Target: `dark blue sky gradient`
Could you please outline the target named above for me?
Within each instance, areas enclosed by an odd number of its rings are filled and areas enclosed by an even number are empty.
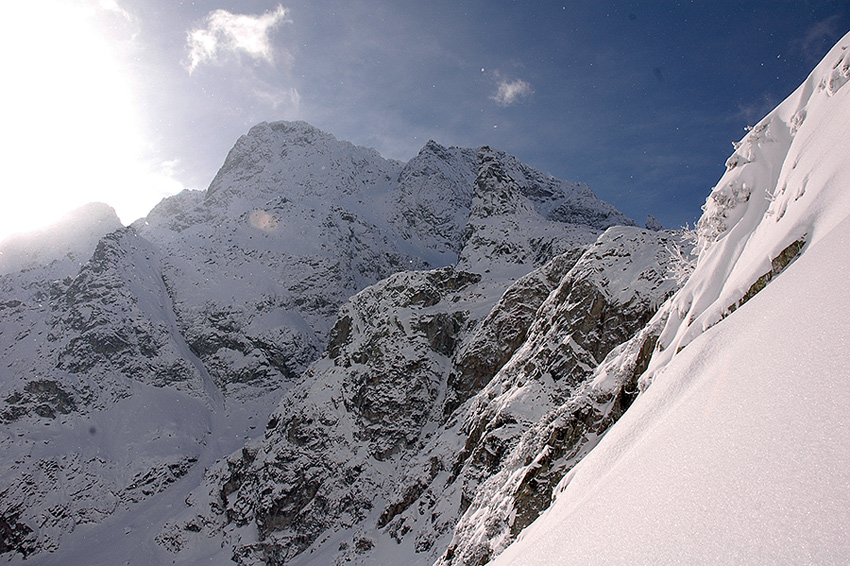
[[[186,72],[186,30],[201,25],[209,12],[220,7],[235,13],[259,14],[276,8],[278,1],[219,2],[126,1],[127,7],[139,15],[140,39],[149,47],[137,62],[140,93],[145,97],[150,133],[165,154],[180,157],[179,175],[186,186],[206,187],[237,137],[259,120],[303,119],[341,138],[377,148],[383,155],[407,161],[431,138],[444,145],[493,145],[556,177],[588,183],[598,195],[641,223],[652,213],[668,228],[695,222],[708,192],[724,172],[724,163],[743,131],[792,92],[833,44],[850,29],[850,1],[560,2],[457,1],[449,2],[354,2],[282,1],[292,22],[281,25],[271,35],[276,54],[275,65],[240,57]],[[532,92],[506,106],[494,100],[499,82],[525,80]]]

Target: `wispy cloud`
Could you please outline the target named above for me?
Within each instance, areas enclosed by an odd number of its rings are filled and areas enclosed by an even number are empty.
[[[270,86],[258,86],[253,89],[254,96],[264,103],[271,107],[275,111],[283,110],[290,114],[297,115],[300,111],[301,96],[296,88],[274,88]]]
[[[207,16],[204,27],[190,31],[187,35],[187,42],[190,51],[188,69],[191,74],[201,63],[216,62],[222,57],[237,54],[244,54],[255,59],[264,60],[270,63],[274,63],[274,52],[270,40],[270,33],[282,23],[293,23],[288,16],[288,10],[279,5],[275,10],[257,16],[232,13],[222,9],[213,11]]]
[[[791,41],[792,47],[798,48],[811,63],[817,63],[824,55],[829,48],[840,38],[842,34],[840,26],[840,16],[836,14],[814,23],[808,28],[802,38]]]
[[[505,107],[511,105],[532,94],[533,90],[529,83],[521,79],[508,80],[504,79],[499,79],[499,81],[496,94],[489,98],[495,100],[498,105]]]

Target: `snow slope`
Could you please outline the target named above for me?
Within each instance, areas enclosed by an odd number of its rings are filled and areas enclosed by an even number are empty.
[[[599,444],[562,480],[552,508],[524,532],[522,538],[492,563],[499,566],[571,564],[844,564],[850,554],[850,453],[848,441],[850,306],[850,99],[850,33],[835,46],[799,89],[750,131],[727,164],[729,169],[708,199],[698,226],[700,257],[691,279],[655,316],[668,318],[636,401]]]
[[[698,338],[666,367],[598,446],[565,481],[551,511],[526,531],[522,539],[494,562],[498,565],[613,564],[844,564],[850,553],[850,485],[848,353],[850,326],[846,317],[850,288],[850,221],[846,221],[815,245],[780,278],[732,316]]]

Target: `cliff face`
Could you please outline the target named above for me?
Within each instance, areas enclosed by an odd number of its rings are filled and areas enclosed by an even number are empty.
[[[590,384],[600,360],[638,332],[676,285],[666,268],[674,235],[621,226],[607,230],[589,249],[559,256],[497,293],[493,276],[448,267],[430,271],[399,273],[355,295],[341,310],[324,357],[314,363],[269,420],[264,438],[246,445],[207,475],[206,485],[194,493],[183,519],[168,524],[158,539],[179,556],[190,557],[199,540],[219,540],[242,564],[327,563],[374,563],[380,556],[397,555],[399,560],[432,562],[442,555],[447,563],[473,563],[487,558],[494,528],[505,543],[545,508],[553,486],[571,467],[560,462],[564,453],[585,453],[631,403],[643,359],[634,351],[627,355],[630,366],[600,386]],[[552,446],[546,475],[524,459],[540,450],[549,436]],[[512,508],[490,509],[486,489],[511,493]],[[487,537],[480,535],[482,510],[488,517]],[[522,469],[526,474],[518,487],[514,479]]]

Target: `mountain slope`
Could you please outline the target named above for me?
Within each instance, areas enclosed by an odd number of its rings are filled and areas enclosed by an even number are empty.
[[[545,192],[539,188],[542,175],[503,153],[485,158],[493,152],[443,147],[430,141],[408,165],[385,159],[370,149],[353,146],[300,121],[258,124],[237,142],[206,193],[186,192],[161,202],[136,229],[162,250],[163,276],[171,294],[182,333],[220,385],[234,392],[263,383],[267,387],[295,378],[320,354],[340,306],[349,296],[398,271],[455,264],[472,224],[521,228],[511,257],[506,258],[518,277],[560,252],[551,245],[557,240],[564,249],[589,242],[606,226],[632,222],[584,187],[549,178]],[[491,164],[498,168],[509,167],[519,180],[507,190],[519,200],[501,214],[491,215],[472,206],[475,196],[487,191],[480,176]],[[570,207],[593,212],[577,218],[561,213],[549,220],[550,209],[564,210]],[[542,222],[550,226],[546,233],[524,233]]]
[[[600,358],[640,329],[676,284],[668,276],[670,235],[627,227],[610,228],[584,254],[563,254],[515,283],[503,295],[492,273],[478,274],[448,267],[430,271],[399,273],[357,294],[342,308],[324,357],[309,367],[302,382],[291,390],[269,421],[264,438],[250,443],[211,471],[205,486],[192,495],[182,518],[167,525],[158,539],[181,560],[192,560],[213,545],[241,564],[305,564],[399,562],[430,563],[446,550],[458,520],[470,516],[478,485],[503,468],[501,460],[542,415],[578,390]],[[602,406],[632,382],[612,385]],[[531,516],[541,510],[518,500],[516,508]],[[513,346],[505,350],[500,338],[514,330]],[[606,422],[614,422],[628,402],[624,400]],[[511,528],[512,520],[502,515],[503,528]],[[465,248],[460,255],[481,255]]]
[[[84,265],[76,255],[0,276],[1,310],[0,550],[15,562],[85,564],[229,563],[304,566],[335,564],[474,564],[799,562],[840,563],[848,551],[848,460],[845,441],[848,248],[850,237],[850,99],[850,39],[844,37],[799,90],[752,129],[737,146],[699,221],[696,265],[689,265],[685,235],[639,229],[583,186],[552,179],[493,149],[444,148],[430,141],[408,165],[390,161],[301,123],[259,124],[237,142],[208,191],[183,193],[160,204],[144,221],[102,237]],[[694,269],[681,289],[673,274]]]
[[[727,163],[729,169],[708,199],[699,227],[699,260],[689,281],[657,314],[667,317],[647,372],[641,379],[642,394],[596,448],[562,480],[553,507],[493,563],[501,565],[653,563],[840,564],[850,551],[848,482],[850,465],[846,429],[848,396],[846,355],[850,332],[846,316],[850,291],[850,163],[845,156],[850,138],[850,33],[835,46],[798,90],[753,128]]]

